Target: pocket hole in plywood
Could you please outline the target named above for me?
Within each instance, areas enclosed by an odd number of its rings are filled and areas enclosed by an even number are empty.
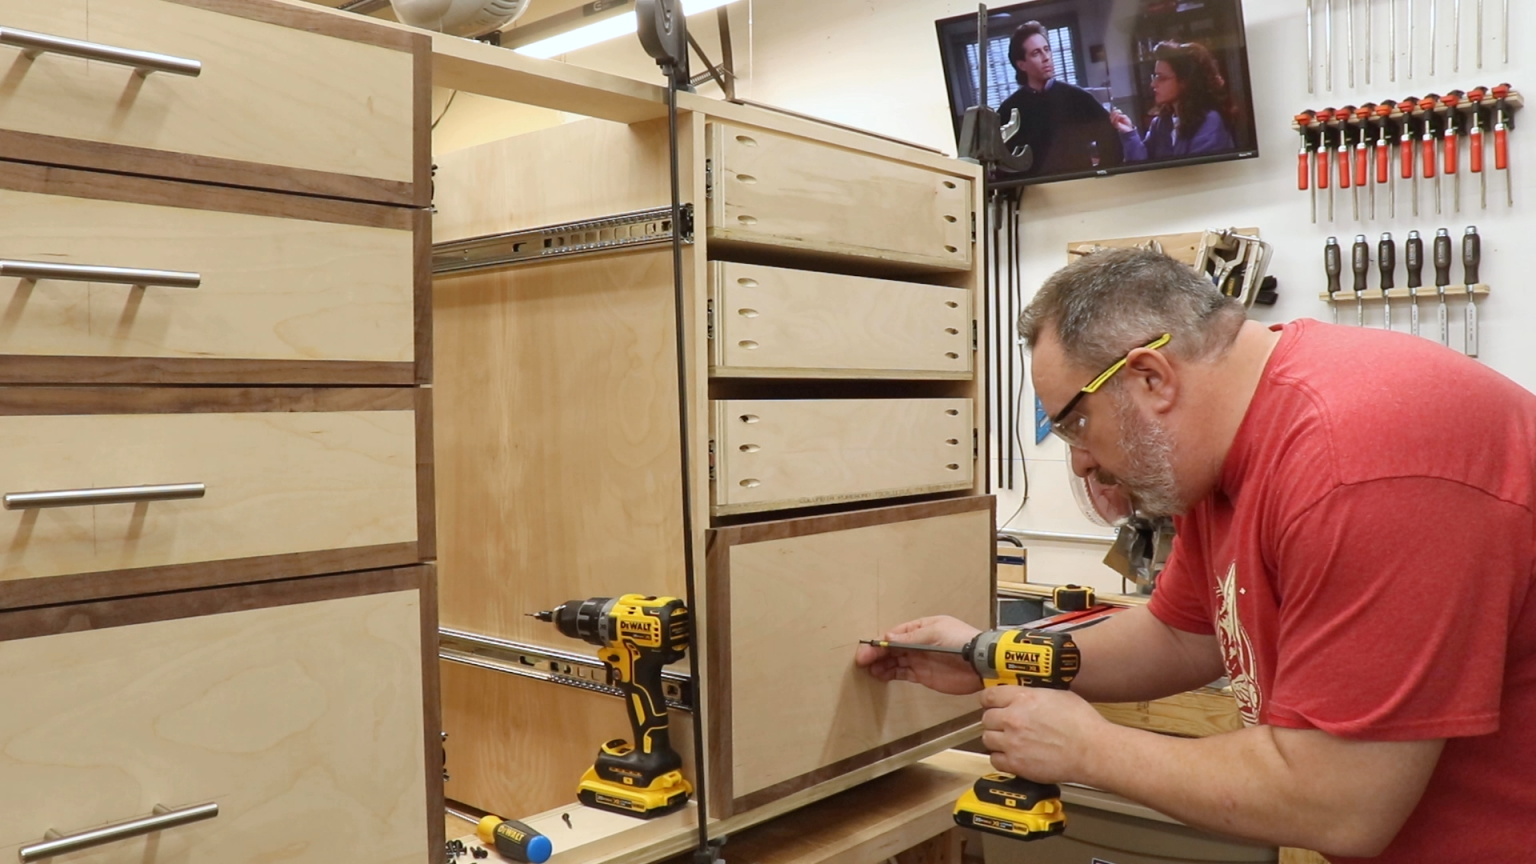
[[[744,453],[752,453],[759,452],[761,448],[759,445],[751,444],[740,445],[739,450]]]
[[[747,318],[754,318],[759,316],[760,314],[757,310],[749,308],[743,308],[738,310],[738,314],[742,317]]]
[[[959,335],[959,330],[956,328],[946,328],[945,332],[949,335]]]
[[[751,288],[758,287],[759,284],[757,280],[749,278],[738,278],[738,284],[744,287]]]
[[[958,360],[960,355],[954,352],[946,352],[945,356],[949,359],[954,360]]]
[[[956,184],[952,181],[946,180],[943,183],[944,187],[948,189],[953,189],[957,188]]]
[[[740,416],[741,422],[748,424],[754,424],[760,422],[760,417],[757,415],[745,414]]]
[[[959,446],[959,439],[950,438],[952,439],[947,439],[946,444],[949,446]]]
[[[741,480],[739,485],[745,488],[754,488],[761,485],[760,481],[752,478]]]
[[[750,137],[743,135],[737,135],[736,140],[744,146],[757,146],[757,141]]]
[[[953,254],[958,252],[958,248],[954,246],[945,244],[945,248],[947,252]]]
[[[747,350],[755,350],[760,347],[758,342],[750,340],[743,340],[738,343],[740,347]]]
[[[742,215],[738,217],[738,223],[745,225],[753,225],[758,222],[757,218],[749,215]]]
[[[739,182],[750,185],[755,184],[758,182],[755,176],[744,174],[737,174],[736,178]]]
[[[958,463],[951,463],[945,466],[948,470],[957,471],[961,468]]]
[[[957,217],[953,216],[954,215],[945,214],[943,218],[949,223],[953,223],[957,222]]]
[[[960,412],[956,409],[947,409],[945,413],[949,416],[958,416]]]
[[[945,304],[948,308],[958,308],[958,303],[954,301],[946,301]]]

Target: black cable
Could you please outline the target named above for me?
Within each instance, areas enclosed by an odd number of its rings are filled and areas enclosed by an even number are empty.
[[[699,667],[699,656],[703,646],[699,636],[691,493],[690,434],[687,359],[687,339],[683,269],[683,216],[681,203],[676,90],[676,68],[668,71],[667,99],[669,134],[672,246],[679,411],[679,432],[682,493],[682,524],[685,542],[683,548],[686,602],[690,611],[690,684],[694,729],[693,740],[698,828],[696,860],[711,861],[708,832],[707,775],[702,710],[702,684]]]

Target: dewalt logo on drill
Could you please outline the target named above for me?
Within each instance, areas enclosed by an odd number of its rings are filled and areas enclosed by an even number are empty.
[[[1048,673],[1050,662],[1050,652],[1041,650],[1004,650],[1004,667],[1007,671],[1018,672],[1034,675],[1042,675]]]
[[[645,619],[620,619],[619,624],[620,636],[644,640],[654,640],[656,636],[655,622]]]

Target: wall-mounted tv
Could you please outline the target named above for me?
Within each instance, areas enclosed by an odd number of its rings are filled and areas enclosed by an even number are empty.
[[[986,62],[989,105],[999,113],[1010,150],[1029,144],[1035,160],[1027,172],[996,171],[990,181],[1004,187],[1255,157],[1258,153],[1241,0],[1034,0],[988,9],[988,46],[981,50],[976,13],[936,21],[957,139],[966,109],[979,104],[980,65]],[[1018,127],[1008,127],[1017,109]]]

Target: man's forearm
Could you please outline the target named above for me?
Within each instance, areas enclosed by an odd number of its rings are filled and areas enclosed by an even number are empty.
[[[1207,684],[1224,674],[1221,658],[1214,638],[1179,633],[1161,622],[1145,608],[1133,608],[1114,614],[1102,623],[1071,634],[1082,650],[1082,668],[1072,686],[1072,691],[1092,702],[1115,702],[1140,701],[1165,697]]]
[[[1306,760],[1291,758],[1276,741],[1274,729],[1263,725],[1204,739],[1182,739],[1105,723],[1085,757],[1083,782],[1129,798],[1198,828],[1267,844],[1306,848],[1337,855],[1367,857],[1376,855],[1398,831],[1402,821],[1371,798],[1348,789],[1349,781],[1336,782],[1308,769]]]

